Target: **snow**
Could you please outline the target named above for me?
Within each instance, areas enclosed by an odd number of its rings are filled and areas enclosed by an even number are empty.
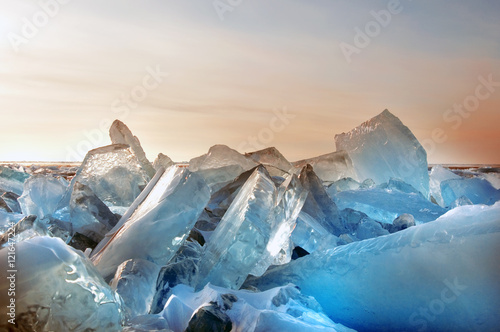
[[[194,292],[192,288],[182,285],[176,286],[173,290],[173,294],[169,299],[161,315],[168,323],[169,328],[176,332],[181,332],[185,330],[192,315],[201,307],[209,303],[215,303],[231,320],[233,324],[233,331],[327,331],[331,332],[340,331],[346,332],[351,330],[340,324],[335,323],[323,313],[320,305],[312,298],[302,295],[298,289],[292,285],[277,287],[261,293],[256,293],[243,290],[237,291],[208,284],[198,292]]]

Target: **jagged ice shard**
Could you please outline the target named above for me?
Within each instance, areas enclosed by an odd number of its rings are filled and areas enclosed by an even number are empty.
[[[268,170],[271,174],[281,172],[276,175],[280,175],[284,173],[290,173],[294,171],[293,165],[274,147],[270,147],[265,149],[248,153],[245,153],[245,156],[248,157],[258,163],[268,167]]]
[[[291,177],[278,189],[263,167],[259,166],[244,184],[220,222],[207,244],[201,257],[196,288],[200,289],[209,282],[216,285],[234,289],[238,289],[244,281],[247,275],[251,273],[258,275],[262,274],[275,259],[279,260],[281,248],[286,245],[295,224],[296,219],[305,199],[300,184],[295,177]]]
[[[363,123],[349,132],[336,135],[335,139],[337,151],[344,150],[349,154],[357,174],[357,180],[362,181],[370,177],[377,184],[388,182],[390,178],[400,179],[411,185],[422,193],[425,198],[429,198],[429,180],[427,158],[426,152],[411,131],[395,116],[385,109],[381,114]]]
[[[189,161],[189,170],[202,175],[206,182],[212,190],[214,192],[221,188],[230,182],[240,174],[257,166],[257,164],[253,160],[242,155],[238,152],[224,145],[215,145],[210,148],[207,154],[194,158]]]
[[[86,156],[76,175],[72,180],[72,184],[77,181],[90,187],[95,194],[105,203],[109,206],[130,206],[131,204],[151,178],[148,174],[142,167],[137,157],[128,145],[120,144],[114,144],[89,151]]]
[[[24,214],[27,215],[33,214],[41,218],[45,218],[51,216],[56,210],[66,191],[68,184],[63,178],[57,179],[50,175],[32,175],[24,184],[24,190],[22,196],[18,198],[18,201]]]
[[[164,265],[171,259],[187,237],[210,198],[208,187],[200,176],[185,169],[177,166],[173,166],[165,171],[160,169],[151,184],[130,208],[111,232],[111,238],[105,238],[93,252],[92,259],[97,268],[103,276],[108,277],[114,274],[118,265],[127,260],[134,258],[148,260],[157,264]]]
[[[450,211],[435,221],[414,227],[389,235],[353,243],[328,250],[320,251],[269,271],[259,279],[251,281],[243,286],[253,285],[263,290],[290,283],[299,286],[304,295],[313,296],[322,306],[328,316],[335,321],[359,330],[398,330],[461,331],[470,330],[495,331],[498,327],[498,309],[500,305],[500,267],[498,263],[498,253],[500,249],[500,202],[492,206],[479,205],[459,207]]]
[[[124,305],[124,312],[128,318],[149,313],[153,297],[155,292],[156,280],[161,267],[154,263],[140,259],[131,259],[124,262],[119,266],[111,284],[111,286],[122,298]]]
[[[70,205],[70,218],[74,231],[84,235],[96,242],[101,241],[105,234],[113,228],[119,220],[117,218],[109,209],[93,192],[89,187],[76,181],[73,186],[73,190],[71,194]]]
[[[443,200],[445,206],[451,206],[456,201],[464,197],[472,203],[470,204],[486,204],[491,205],[500,199],[500,190],[495,189],[487,180],[480,178],[460,178],[447,179],[441,183],[441,193]]]
[[[324,182],[333,182],[345,178],[352,178],[356,177],[356,173],[349,155],[346,151],[339,151],[331,153],[312,158],[297,161],[293,163],[297,168],[302,168],[308,164],[312,166],[317,176]]]
[[[122,304],[120,297],[114,293],[97,272],[91,262],[78,251],[71,248],[59,239],[40,236],[20,242],[15,245],[16,257],[16,268],[15,279],[7,279],[5,275],[8,269],[3,269],[1,273],[0,290],[3,294],[0,298],[0,313],[2,320],[0,327],[14,327],[10,323],[3,325],[9,311],[10,299],[7,295],[12,282],[15,286],[15,313],[18,330],[30,331],[120,331],[123,323]],[[0,258],[1,262],[7,262],[8,248],[2,248],[0,252]]]
[[[441,191],[441,183],[447,180],[452,179],[458,179],[462,178],[458,175],[440,165],[432,166],[429,176],[430,176],[430,192],[432,196],[435,200],[437,204],[438,204],[442,207],[446,207],[446,204],[444,202]]]
[[[374,188],[342,191],[338,193],[334,196],[334,200],[340,209],[350,208],[364,213],[374,220],[386,223],[391,224],[393,220],[402,214],[407,213],[413,215],[417,223],[423,223],[433,221],[446,212],[445,209],[427,200],[418,192],[404,192],[390,186],[382,187],[379,186]]]
[[[0,315],[6,317],[13,280],[5,275],[9,265],[15,272],[16,327],[0,320],[0,330],[55,331],[337,331],[364,330],[427,331],[497,330],[500,304],[500,268],[497,255],[500,250],[500,212],[499,169],[487,167],[449,170],[436,165],[428,178],[425,152],[410,131],[387,110],[348,133],[336,137],[338,152],[291,163],[274,147],[243,155],[223,145],[212,146],[207,154],[191,160],[189,165],[178,165],[161,153],[151,166],[138,140],[123,123],[116,120],[109,132],[114,144],[90,151],[70,184],[63,179],[76,173],[50,166],[0,166],[0,258],[4,270],[0,274]]]
[[[146,173],[152,178],[156,172],[152,165],[147,158],[141,146],[138,138],[134,136],[128,127],[122,122],[116,119],[111,126],[109,132],[110,137],[113,144],[124,144],[129,145],[132,150],[136,156],[139,162]]]
[[[29,176],[28,174],[8,168],[9,167],[0,166],[0,192],[2,193],[7,192],[11,192],[16,194],[20,196],[23,193],[24,183]]]

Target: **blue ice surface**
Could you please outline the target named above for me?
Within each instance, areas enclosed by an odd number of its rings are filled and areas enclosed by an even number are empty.
[[[405,186],[399,182],[399,188],[403,188],[409,192],[404,192],[385,185],[368,189],[351,190],[339,192],[334,196],[334,200],[339,209],[343,209],[350,208],[364,213],[373,219],[382,222],[392,224],[393,220],[402,214],[407,213],[413,215],[417,224],[421,223],[425,223],[436,219],[447,211],[447,210],[427,200],[419,192],[411,192],[410,188]]]
[[[451,179],[441,182],[441,194],[443,198],[445,206],[451,206],[453,202],[463,196],[468,198],[473,204],[484,204],[491,205],[500,199],[500,191],[494,188],[489,181],[481,178],[461,178],[457,179]]]
[[[315,252],[269,271],[261,277],[247,282],[244,287],[256,287],[262,291],[290,283],[298,285],[304,295],[313,296],[332,320],[361,331],[498,331],[498,309],[500,305],[500,266],[498,262],[498,251],[500,240],[500,202],[492,206],[482,205],[462,206],[454,209],[432,222],[415,226],[392,234]]]

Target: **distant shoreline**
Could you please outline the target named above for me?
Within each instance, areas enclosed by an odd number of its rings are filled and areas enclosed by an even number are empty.
[[[40,166],[80,166],[82,162],[80,161],[72,161],[68,162],[64,161],[0,161],[0,165],[14,165],[29,166],[33,165]],[[438,165],[451,169],[458,169],[481,168],[500,168],[500,164],[428,164],[429,168]],[[179,162],[175,164],[183,165],[188,164],[185,162]]]

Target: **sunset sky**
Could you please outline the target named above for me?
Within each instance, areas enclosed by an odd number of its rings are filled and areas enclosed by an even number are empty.
[[[0,160],[46,160],[61,161],[83,159],[87,150],[110,143],[106,128],[116,118],[122,120],[140,140],[151,162],[161,152],[180,162],[205,153],[213,144],[224,144],[244,152],[275,145],[291,162],[335,151],[334,134],[345,132],[387,109],[403,121],[427,149],[429,163],[500,163],[500,2],[494,0],[466,1],[394,1],[276,0],[193,0],[187,1],[153,0],[138,1],[124,0],[0,0]]]

